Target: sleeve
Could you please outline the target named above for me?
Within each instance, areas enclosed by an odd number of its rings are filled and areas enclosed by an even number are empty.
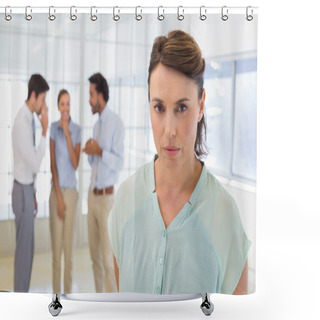
[[[125,132],[123,124],[121,120],[119,119],[112,138],[112,147],[110,151],[103,150],[102,157],[102,161],[112,170],[119,171],[123,168],[124,162],[124,138]]]
[[[56,131],[57,131],[55,123],[52,123],[50,129],[50,139],[54,141],[56,140]]]
[[[238,210],[237,206],[234,200],[232,198],[231,209],[230,207],[231,213],[226,215],[229,216],[228,223],[229,235],[225,243],[225,255],[223,259],[225,261],[224,276],[222,282],[221,293],[232,294],[236,287],[241,276],[247,257],[251,242],[248,238],[242,225],[240,216]]]
[[[76,144],[82,143],[81,142],[81,128],[79,125],[77,128],[76,142],[75,140]]]
[[[33,173],[33,174],[37,174],[40,168],[43,157],[44,157],[45,151],[46,138],[42,136],[41,137],[38,147],[36,151],[34,150],[32,134],[32,131],[28,128],[26,123],[22,122],[20,124],[20,128],[14,132],[14,137],[16,144],[18,150],[27,165]]]

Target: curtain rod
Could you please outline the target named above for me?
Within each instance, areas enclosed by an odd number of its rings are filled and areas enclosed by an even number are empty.
[[[90,14],[91,20],[97,20],[99,14],[112,14],[115,21],[119,20],[121,14],[133,14],[136,16],[136,20],[142,20],[144,14],[157,14],[159,20],[163,20],[167,14],[176,14],[178,19],[179,20],[183,20],[185,15],[198,13],[201,20],[206,20],[208,14],[220,14],[222,20],[227,21],[230,14],[243,14],[246,18],[249,21],[253,20],[254,15],[257,14],[258,7],[246,6],[248,7],[229,7],[225,6],[219,7],[208,7],[204,6],[196,7],[186,7],[182,6],[174,7],[165,7],[161,6],[155,7],[143,7],[139,6],[133,7],[123,7],[119,6],[109,7],[94,7],[96,6],[88,7],[77,6],[65,7],[56,7],[52,6],[48,7],[35,7],[28,6],[24,7],[18,6],[6,6],[4,7],[0,7],[0,14],[4,14],[4,18],[9,22],[12,18],[12,14],[25,14],[26,20],[31,21],[33,14],[47,13],[50,20],[55,20],[57,14],[70,14],[70,20],[77,20],[77,14]]]
[[[257,13],[258,7],[254,6],[241,7],[231,6],[210,7],[202,6],[195,7],[181,6],[172,7],[162,6],[155,7],[139,6],[132,7],[126,6],[121,7],[121,6],[106,7],[100,6],[71,6],[67,7],[57,6],[9,6],[0,6],[0,13],[26,14],[26,12],[31,13],[49,13],[49,11],[53,13],[70,13],[70,11],[77,13],[89,13],[104,14],[109,13],[113,14],[115,10],[119,13],[126,14],[144,13],[145,14],[156,14],[160,11],[169,14],[177,14],[178,11],[184,12],[184,14],[192,14],[202,12],[206,12],[206,14],[219,14],[223,10],[228,10],[228,14],[241,14],[246,13],[247,10],[253,11],[253,13]]]

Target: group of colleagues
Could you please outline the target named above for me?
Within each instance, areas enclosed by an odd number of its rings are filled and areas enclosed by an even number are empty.
[[[201,158],[206,155],[205,139],[206,125],[204,115],[205,91],[203,87],[205,63],[198,45],[190,35],[180,30],[175,30],[155,39],[152,49],[148,73],[148,93],[152,130],[157,153],[152,161],[141,167],[137,172],[122,183],[115,198],[114,186],[124,162],[124,127],[121,118],[108,107],[109,93],[107,81],[99,72],[90,77],[90,103],[93,114],[99,112],[99,119],[94,126],[92,139],[87,141],[82,151],[87,154],[92,169],[91,182],[88,194],[88,235],[96,292],[130,292],[166,294],[213,292],[242,294],[247,292],[248,278],[247,256],[250,243],[243,228],[236,203],[231,196],[208,170]],[[18,113],[13,126],[14,182],[12,194],[12,203],[16,224],[16,243],[14,273],[14,290],[26,293],[29,289],[34,245],[33,241],[34,217],[37,211],[37,204],[34,180],[44,155],[48,121],[48,111],[45,100],[49,86],[41,75],[36,74],[30,77],[27,100]],[[61,256],[63,250],[65,264],[63,293],[71,293],[73,227],[78,195],[75,176],[81,151],[81,128],[70,119],[70,96],[66,90],[61,90],[58,96],[58,106],[61,116],[59,120],[51,124],[50,141],[50,150],[52,185],[49,202],[53,268],[53,293],[61,293]],[[38,115],[42,128],[42,136],[35,150],[33,112]]]
[[[94,278],[97,292],[112,292],[116,291],[114,276],[112,272],[112,258],[107,232],[107,218],[114,200],[114,185],[118,179],[119,171],[123,168],[124,148],[124,127],[121,120],[107,105],[109,98],[109,89],[107,81],[101,73],[96,73],[89,78],[90,84],[90,103],[93,114],[98,113],[99,119],[93,128],[93,138],[87,141],[82,151],[88,155],[88,159],[92,167],[92,177],[88,195],[88,238],[94,274]],[[44,155],[48,123],[48,110],[45,100],[49,86],[46,80],[39,74],[33,74],[30,79],[28,85],[28,98],[18,112],[14,122],[12,134],[14,162],[14,182],[12,194],[12,205],[15,216],[16,230],[16,245],[14,267],[14,292],[28,292],[30,283],[34,248],[34,218],[37,213],[37,205],[36,192],[34,181]],[[72,121],[70,114],[70,96],[67,90],[61,89],[58,95],[57,103],[60,114],[60,120],[51,123],[50,138],[50,158],[52,178],[52,186],[49,199],[52,254],[53,288],[53,293],[61,293],[61,263],[62,251],[64,255],[64,293],[72,293],[72,260],[74,225],[78,196],[76,176],[81,150],[81,127]],[[35,149],[35,129],[33,113],[37,114],[42,127],[42,134],[39,144]]]

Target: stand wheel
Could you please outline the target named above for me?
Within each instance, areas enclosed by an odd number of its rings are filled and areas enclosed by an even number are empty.
[[[210,316],[214,310],[214,306],[212,302],[210,300],[210,296],[209,298],[208,294],[202,294],[202,299],[203,301],[200,307],[205,316]]]
[[[59,300],[59,295],[54,294],[53,297],[52,301],[49,305],[48,307],[49,311],[52,316],[58,316],[63,308]]]

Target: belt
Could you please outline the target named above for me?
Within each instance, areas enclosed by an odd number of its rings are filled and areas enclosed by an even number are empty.
[[[93,191],[94,194],[97,195],[112,194],[113,194],[114,188],[114,186],[112,186],[102,189],[98,189],[94,188]]]
[[[33,182],[29,184],[24,184],[19,182],[15,179],[14,178],[14,183],[16,183],[23,186],[32,186],[35,184]]]

